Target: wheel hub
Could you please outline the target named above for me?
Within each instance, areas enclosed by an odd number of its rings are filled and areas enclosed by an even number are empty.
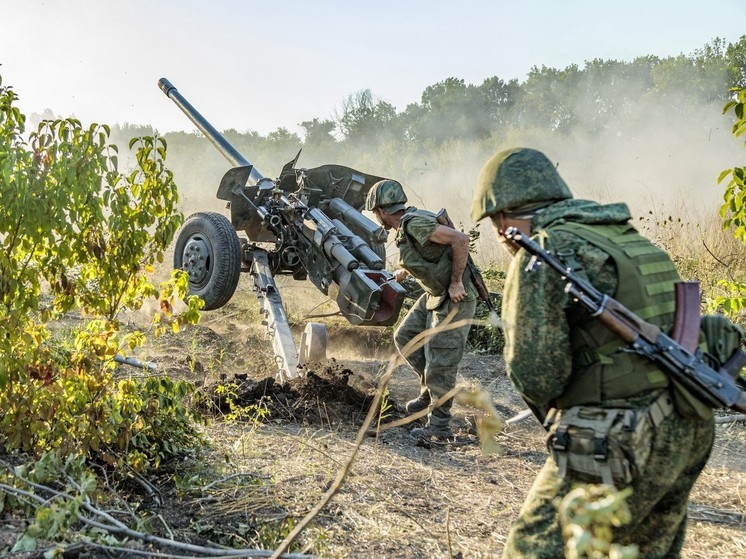
[[[209,267],[210,251],[210,246],[202,237],[193,237],[185,244],[183,255],[183,268],[189,276],[189,281],[191,285],[201,286],[205,285],[209,279],[210,273]]]

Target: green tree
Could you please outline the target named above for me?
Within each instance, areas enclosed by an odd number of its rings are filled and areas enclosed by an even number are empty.
[[[336,142],[333,134],[336,124],[332,121],[327,119],[321,120],[314,118],[313,120],[300,123],[301,128],[304,130],[304,143],[308,146],[316,146],[325,147]]]
[[[522,87],[521,103],[517,108],[515,114],[519,126],[526,128],[538,127],[544,129],[567,132],[576,124],[576,113],[573,106],[575,96],[578,90],[578,84],[582,71],[574,64],[562,70],[546,67],[532,67],[527,78]]]
[[[270,144],[283,150],[287,150],[289,152],[298,150],[301,143],[301,141],[298,135],[290,132],[285,127],[281,127],[267,135],[267,139]]]
[[[656,102],[663,102],[672,107],[678,107],[683,103],[687,105],[713,101],[723,101],[723,89],[728,86],[728,72],[723,52],[723,45],[718,40],[689,56],[681,55],[664,59],[653,69],[653,77],[655,81]]]
[[[407,138],[423,145],[429,144],[440,146],[450,140],[479,140],[489,137],[495,129],[508,124],[508,112],[515,102],[518,90],[517,81],[506,82],[496,77],[488,78],[479,86],[465,83],[463,79],[450,77],[443,81],[427,87],[422,94],[420,104],[410,104],[399,117]]]
[[[743,35],[736,43],[728,45],[725,49],[725,59],[731,84],[735,87],[746,88],[746,35]]]
[[[520,97],[520,86],[517,80],[514,79],[507,82],[495,76],[483,80],[485,81],[477,88],[483,97],[485,110],[489,118],[490,124],[493,130],[502,130],[512,125],[512,120],[511,111],[518,101]]]
[[[300,127],[304,130],[304,140],[303,145],[304,149],[303,162],[303,167],[312,167],[332,163],[338,161],[340,146],[334,135],[334,131],[336,127],[335,123],[331,120],[314,118],[313,120],[300,123]]]
[[[345,140],[356,143],[363,147],[369,147],[380,143],[390,136],[388,127],[394,120],[396,113],[395,108],[388,102],[375,98],[370,89],[364,89],[350,95],[342,102],[341,114],[337,116],[337,127],[343,135]]]

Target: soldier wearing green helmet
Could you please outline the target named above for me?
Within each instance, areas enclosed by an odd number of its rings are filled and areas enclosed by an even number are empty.
[[[576,485],[605,483],[632,489],[627,501],[632,521],[613,529],[613,542],[623,545],[638,545],[641,557],[679,557],[685,534],[687,503],[691,488],[707,462],[715,435],[711,411],[686,402],[666,374],[650,361],[623,350],[624,343],[564,291],[564,282],[546,266],[529,267],[530,256],[504,236],[508,227],[515,227],[557,256],[577,274],[665,332],[672,327],[675,305],[673,284],[679,277],[670,256],[639,234],[630,223],[631,216],[625,203],[602,205],[592,201],[575,199],[552,163],[541,151],[518,147],[497,153],[486,162],[477,180],[471,213],[475,222],[489,216],[499,241],[514,256],[507,272],[502,311],[506,342],[505,365],[513,384],[548,431],[549,458],[538,475],[509,534],[502,556],[511,559],[564,557],[564,542],[557,509],[561,501]]]
[[[427,329],[437,328],[455,308],[454,322],[473,319],[476,305],[477,292],[472,282],[467,262],[469,253],[469,237],[464,233],[440,223],[436,214],[407,205],[407,198],[400,183],[393,180],[383,180],[373,185],[367,196],[365,209],[371,211],[385,228],[396,230],[396,242],[399,252],[399,269],[394,272],[395,279],[402,282],[409,274],[417,281],[424,291],[398,326],[394,335],[395,345],[400,352],[411,339]],[[455,386],[458,366],[464,352],[469,329],[468,324],[459,328],[439,332],[429,338],[424,347],[403,356],[420,378],[420,395],[406,404],[405,409],[409,414],[429,408],[433,402],[445,395]],[[430,409],[427,426],[411,430],[412,435],[419,439],[447,439],[454,436],[450,426],[452,398],[436,408]]]

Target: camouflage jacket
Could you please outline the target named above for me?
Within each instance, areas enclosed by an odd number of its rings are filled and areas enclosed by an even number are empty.
[[[403,216],[396,237],[395,242],[399,251],[399,265],[411,274],[430,297],[437,298],[447,297],[450,284],[452,269],[452,250],[450,246],[429,241],[430,237],[439,225],[434,213],[409,206]],[[467,267],[464,271],[463,281],[467,296],[465,300],[469,301],[477,299],[477,292],[470,279],[470,274]]]
[[[574,324],[587,323],[590,315],[579,305],[572,302],[564,290],[565,284],[554,271],[545,266],[540,266],[530,273],[525,270],[531,256],[521,249],[509,266],[503,298],[502,318],[506,337],[505,356],[508,373],[516,388],[540,415],[556,405],[557,400],[570,385],[573,368],[572,340]],[[538,212],[532,222],[533,236],[549,250],[556,253],[571,251],[581,263],[588,280],[600,291],[612,295],[616,293],[619,281],[614,263],[609,254],[587,241],[568,232],[573,223],[592,225],[610,225],[627,223],[631,217],[625,204],[602,205],[589,201],[572,199],[555,203]],[[563,230],[552,230],[559,225],[564,225]]]

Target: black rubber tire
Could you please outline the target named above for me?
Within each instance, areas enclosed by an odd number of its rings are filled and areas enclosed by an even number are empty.
[[[233,295],[237,286],[241,271],[241,250],[239,238],[233,226],[225,216],[212,212],[201,212],[189,216],[185,221],[177,237],[174,252],[174,267],[188,272],[190,277],[189,282],[190,295],[199,295],[205,302],[204,310],[218,309],[227,303]]]

